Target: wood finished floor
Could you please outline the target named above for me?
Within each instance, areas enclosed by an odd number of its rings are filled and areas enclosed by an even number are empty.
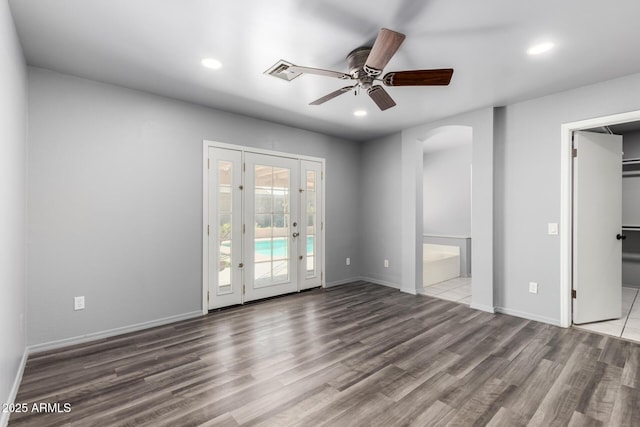
[[[30,356],[16,402],[70,402],[72,412],[55,414],[12,414],[9,426],[238,426],[304,426],[487,425],[502,426],[605,425],[640,426],[640,344],[575,329],[565,329],[505,315],[494,315],[470,309],[465,305],[424,296],[413,296],[385,287],[360,282],[326,290],[316,290],[215,313],[192,320]]]

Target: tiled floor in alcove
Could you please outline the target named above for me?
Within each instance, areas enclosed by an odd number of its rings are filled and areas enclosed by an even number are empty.
[[[573,325],[577,328],[619,337],[640,342],[640,305],[639,288],[622,287],[622,316],[620,319],[579,325]]]
[[[421,293],[425,295],[466,304],[470,304],[471,300],[471,277],[460,277],[424,287]]]

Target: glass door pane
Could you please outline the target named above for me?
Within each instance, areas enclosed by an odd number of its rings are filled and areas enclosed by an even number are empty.
[[[302,216],[305,225],[301,229],[303,262],[301,278],[301,289],[305,289],[313,287],[321,286],[322,254],[321,246],[322,240],[322,225],[321,221],[322,213],[321,209],[322,193],[322,164],[317,162],[301,160],[301,180],[300,187]]]
[[[216,295],[224,295],[232,292],[231,273],[231,255],[233,251],[233,239],[232,228],[233,220],[232,216],[233,212],[232,203],[233,196],[232,187],[232,176],[233,166],[232,162],[223,160],[217,160],[218,186],[217,216],[219,247],[218,270],[218,281]]]
[[[310,170],[306,170],[306,207],[306,249],[306,278],[316,277],[317,267],[315,255],[316,252],[315,247],[317,240],[317,217],[316,213],[317,203],[316,182],[318,177],[316,171]]]
[[[290,201],[291,173],[290,169],[255,164],[255,175],[254,256],[255,264],[254,275],[255,287],[262,287],[290,281],[289,268],[289,262],[291,255],[289,243],[290,227]]]

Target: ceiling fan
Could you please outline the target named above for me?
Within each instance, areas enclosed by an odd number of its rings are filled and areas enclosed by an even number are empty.
[[[405,39],[405,35],[382,27],[372,47],[360,47],[348,54],[347,59],[350,73],[345,73],[334,71],[295,65],[282,61],[266,72],[289,81],[301,74],[305,73],[357,81],[353,85],[344,87],[328,94],[310,103],[309,105],[320,105],[338,96],[353,90],[357,93],[361,90],[366,90],[370,97],[382,111],[395,106],[395,102],[384,88],[375,82],[381,82],[386,86],[445,86],[449,84],[454,70],[450,68],[444,69],[417,70],[389,72],[380,78],[383,70]],[[281,73],[280,77],[273,73]]]

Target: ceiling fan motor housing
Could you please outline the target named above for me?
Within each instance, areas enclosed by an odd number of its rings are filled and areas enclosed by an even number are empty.
[[[358,80],[360,87],[366,90],[372,87],[374,77],[364,70],[365,63],[372,49],[368,47],[359,47],[348,54],[347,59],[350,74],[353,78]]]

